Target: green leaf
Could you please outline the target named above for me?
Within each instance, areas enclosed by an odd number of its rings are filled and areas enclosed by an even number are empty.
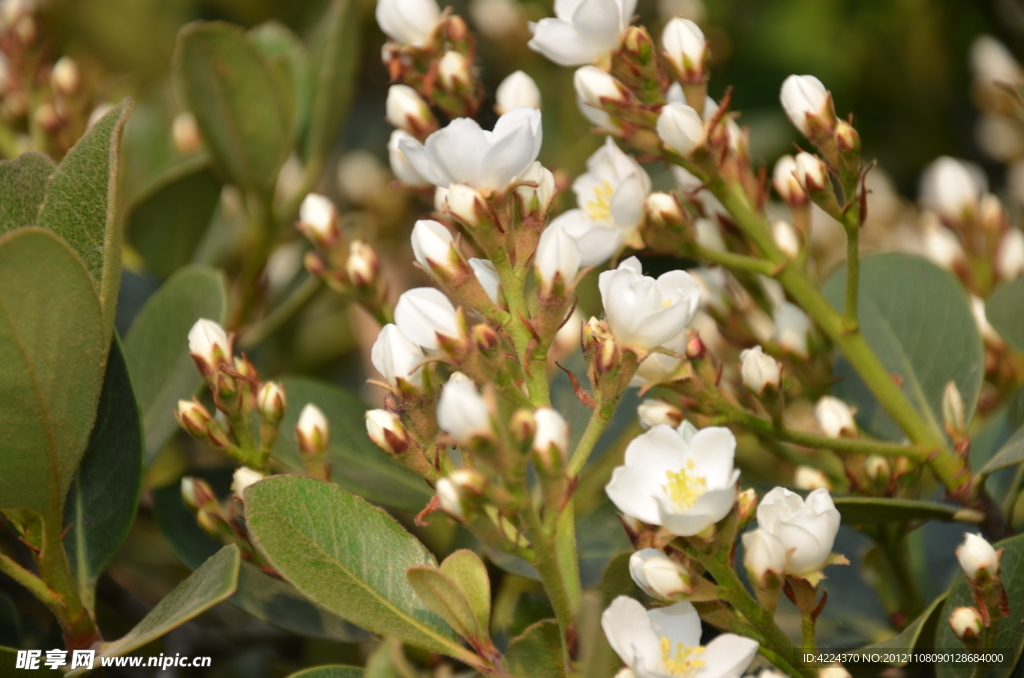
[[[380,643],[367,660],[364,674],[364,678],[417,678],[418,674],[405,656],[401,642],[395,638],[386,638]]]
[[[276,570],[303,594],[325,608],[374,633],[393,636],[426,649],[465,659],[468,653],[455,642],[447,625],[419,599],[405,577],[406,569],[416,565],[437,566],[428,550],[384,511],[330,483],[300,477],[274,476],[249,487],[245,493],[246,518],[252,540]]]
[[[941,402],[944,388],[954,380],[964,401],[969,422],[978,402],[983,375],[984,357],[983,344],[974,319],[966,291],[954,276],[924,259],[903,253],[885,253],[866,258],[862,261],[860,276],[860,327],[866,340],[890,374],[902,381],[902,390],[939,437],[944,435]],[[858,422],[873,435],[889,440],[901,440],[906,436],[881,407],[848,363],[840,359],[835,367],[840,380],[833,389],[834,395],[856,406]],[[844,305],[846,267],[839,267],[824,285],[823,292],[837,310]]]
[[[139,501],[142,481],[143,434],[140,413],[120,343],[115,339],[111,347],[95,422],[88,446],[79,466],[65,505],[65,523],[70,527],[63,544],[81,597],[88,609],[93,610],[95,585],[98,577],[124,541],[134,520]]]
[[[876,497],[834,496],[833,500],[842,517],[842,525],[867,525],[894,522],[935,520],[954,521],[959,507],[934,502]]]
[[[169,171],[172,176],[164,178],[164,182],[134,205],[128,217],[127,236],[129,241],[145,260],[147,269],[165,279],[190,262],[199,243],[207,230],[220,196],[221,186],[205,159],[196,162],[179,164]]]
[[[20,619],[18,611],[13,602],[5,593],[0,592],[0,646],[15,647],[22,647],[22,635]]]
[[[236,545],[229,545],[219,551],[158,603],[150,613],[126,635],[115,641],[99,644],[97,656],[123,656],[159,638],[228,598],[236,589],[240,562],[240,553]]]
[[[238,589],[228,601],[253,617],[271,625],[301,636],[321,638],[341,642],[361,642],[371,638],[369,634],[312,603],[288,583],[264,573],[256,566],[243,561],[239,574]],[[177,557],[190,569],[196,569],[220,548],[221,544],[210,537],[198,527],[195,517],[185,506],[181,498],[180,485],[176,483],[153,491],[154,510],[159,528]],[[226,496],[231,482],[231,470],[223,469],[223,473],[200,474],[220,496]]]
[[[484,563],[476,553],[465,549],[461,549],[452,553],[441,563],[440,568],[460,589],[465,596],[473,611],[480,629],[486,635],[490,624],[491,610],[491,589],[490,580]]]
[[[922,614],[898,634],[888,640],[873,644],[862,649],[865,654],[880,653],[899,651],[899,654],[904,654],[913,650],[921,643],[929,643],[934,634],[940,619],[937,613],[946,599],[945,593],[934,600]],[[909,662],[903,661],[892,662],[893,666],[904,666]]]
[[[987,476],[1002,469],[1024,462],[1024,428],[1019,428],[1011,437],[983,467],[979,472],[980,475]]]
[[[103,326],[103,314],[92,282],[80,258],[54,234],[34,227],[15,231],[0,237],[0,404],[0,503],[0,508],[21,508],[39,511],[48,520],[61,521],[64,499],[88,443],[103,382],[104,361],[109,344]]]
[[[308,121],[311,97],[312,84],[309,68],[309,58],[305,47],[297,37],[285,26],[275,21],[268,21],[250,30],[247,35],[249,39],[263,55],[272,77],[275,81],[282,97],[290,96],[295,108],[293,115],[296,139]]]
[[[302,147],[304,157],[308,158],[327,153],[347,115],[355,84],[359,59],[361,36],[360,3],[355,0],[333,0],[321,22],[322,29],[315,39],[310,72],[315,80],[308,127]]]
[[[998,632],[992,647],[1009,654],[1004,663],[990,666],[986,678],[1006,678],[1021,658],[1024,647],[1024,624],[1021,619],[1024,612],[1024,534],[993,544],[997,550],[1004,549],[1001,557],[999,571],[1005,587],[1011,615],[1001,620]],[[940,650],[961,650],[965,647],[945,621],[957,607],[975,605],[966,578],[961,574],[953,586],[941,613],[935,640],[935,647]],[[937,678],[971,678],[974,664],[948,663],[937,663],[936,668]]]
[[[178,428],[173,416],[178,400],[191,398],[201,385],[202,379],[189,353],[187,335],[193,324],[202,317],[223,323],[227,305],[227,295],[223,276],[216,270],[201,266],[189,266],[178,271],[146,302],[127,333],[124,344],[125,354],[143,417],[146,446],[146,461],[151,460]]]
[[[529,627],[524,633],[512,641],[505,656],[506,665],[515,678],[562,678],[566,675],[558,624],[553,620],[546,620]]]
[[[292,674],[287,678],[364,678],[364,672],[362,668],[356,667],[335,665],[310,668]]]
[[[52,231],[64,239],[81,258],[97,287],[106,329],[105,346],[112,332],[121,273],[122,227],[119,208],[119,156],[122,131],[131,108],[131,100],[127,99],[103,117],[85,133],[68,153],[48,182],[46,194],[38,215],[37,225]]]
[[[13,160],[0,161],[0,235],[14,229],[35,225],[39,209],[44,198],[48,178],[52,175],[56,168],[49,157],[40,153],[31,152],[24,154]]]
[[[433,567],[425,566],[413,566],[408,569],[406,576],[413,589],[426,606],[445,621],[462,637],[468,639],[478,639],[487,636],[486,627],[481,627],[468,600],[462,591],[448,575]]]
[[[274,445],[274,456],[294,469],[302,466],[293,429],[305,403],[314,403],[325,413],[330,425],[330,442],[328,454],[332,464],[332,480],[346,490],[379,504],[412,512],[419,512],[432,498],[432,491],[423,480],[394,461],[372,443],[366,433],[364,416],[367,406],[360,400],[346,391],[322,382],[302,377],[284,377],[282,381],[286,390],[288,406],[282,425],[281,434]]]
[[[185,26],[179,33],[173,63],[173,70],[176,86],[195,117],[205,142],[219,165],[240,187],[257,191],[265,196],[271,196],[278,172],[291,150],[295,115],[294,96],[282,96],[278,88],[281,84],[268,67],[260,51],[238,26],[220,22],[198,22]]]
[[[985,306],[985,313],[989,322],[998,333],[1014,348],[1020,352],[1024,352],[1024,276],[1003,285],[996,289],[988,299]]]

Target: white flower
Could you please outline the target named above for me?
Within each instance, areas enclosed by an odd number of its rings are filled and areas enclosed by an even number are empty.
[[[776,220],[772,225],[772,237],[777,247],[785,254],[790,257],[795,257],[799,255],[800,249],[800,239],[794,227],[788,222],[784,220]]]
[[[472,0],[469,4],[469,14],[478,30],[485,37],[491,39],[518,39],[525,25],[522,5],[516,0]]]
[[[580,68],[575,72],[573,81],[575,90],[579,99],[584,107],[588,107],[599,112],[603,112],[603,103],[602,99],[616,101],[623,101],[625,96],[623,87],[612,75],[597,67],[588,65]]]
[[[394,324],[387,324],[381,330],[371,350],[371,362],[392,386],[399,387],[399,380],[403,380],[417,388],[423,388],[423,375],[422,366],[425,356],[420,346],[413,342]]]
[[[581,264],[581,253],[576,241],[568,234],[562,226],[557,223],[553,223],[543,231],[538,242],[535,258],[533,263],[543,290],[550,292],[555,282],[556,276],[560,276],[564,285],[568,286],[573,284]]]
[[[373,409],[367,411],[365,415],[368,436],[376,445],[389,454],[397,454],[407,449],[409,442],[409,435],[399,416],[392,412],[381,409]]]
[[[757,519],[759,528],[781,540],[787,552],[791,552],[786,572],[796,575],[805,575],[820,570],[829,558],[840,523],[840,516],[827,489],[818,489],[811,492],[805,499],[783,487],[776,487],[763,498],[757,509]]]
[[[730,430],[720,427],[700,429],[688,442],[684,437],[688,429],[675,430],[662,424],[635,438],[625,451],[625,465],[616,468],[605,490],[611,500],[624,514],[649,524],[664,526],[668,531],[679,536],[693,536],[718,522],[728,514],[734,504],[739,471],[733,468],[736,441]]]
[[[465,56],[458,51],[450,50],[444,54],[438,64],[438,81],[443,89],[454,90],[463,87],[467,87],[472,80],[471,66]]]
[[[948,622],[955,635],[962,640],[966,640],[975,639],[980,637],[984,627],[983,619],[977,609],[973,607],[959,607],[954,609],[949,618]]]
[[[517,177],[516,182],[523,182],[514,189],[516,194],[521,202],[524,216],[531,213],[536,213],[543,217],[547,215],[552,200],[556,192],[554,176],[551,171],[535,161],[521,174]]]
[[[609,136],[604,145],[587,160],[587,172],[576,179],[572,187],[580,207],[565,212],[552,221],[552,226],[557,224],[576,240],[581,252],[581,265],[587,266],[603,262],[612,256],[638,228],[643,223],[645,200],[651,188],[650,178],[636,160],[619,149]]]
[[[773,319],[775,326],[775,339],[782,348],[801,357],[807,357],[808,353],[807,335],[811,328],[811,321],[801,308],[789,302],[783,302],[774,308]]]
[[[1024,232],[1015,227],[1011,227],[1004,235],[999,245],[996,256],[996,269],[999,276],[1005,280],[1011,280],[1017,278],[1024,270]]]
[[[520,107],[540,109],[541,103],[541,93],[535,81],[527,74],[521,70],[517,70],[508,76],[500,83],[495,92],[497,109],[500,115]]]
[[[375,13],[377,22],[383,32],[396,43],[419,45],[429,42],[440,16],[440,10],[435,0],[378,0]]]
[[[788,203],[805,203],[807,199],[802,187],[796,176],[797,166],[795,158],[790,155],[784,155],[776,162],[773,172],[773,184],[780,197]]]
[[[232,355],[231,343],[224,329],[214,321],[205,318],[199,320],[193,325],[188,334],[189,350],[193,357],[202,361],[207,368],[211,369],[223,363],[229,363]]]
[[[805,152],[799,152],[796,157],[796,177],[803,191],[807,193],[813,193],[826,189],[828,180],[828,172],[823,162],[815,155]]]
[[[976,534],[966,534],[964,542],[956,549],[956,556],[962,568],[968,579],[975,579],[981,571],[985,571],[989,576],[995,576],[999,571],[1000,555],[988,541]]]
[[[636,0],[556,0],[554,9],[556,18],[547,18],[529,25],[534,35],[528,44],[530,48],[562,66],[575,66],[594,62],[599,56],[618,48],[622,34],[630,24],[636,5]]]
[[[464,515],[463,503],[459,489],[452,480],[446,477],[438,480],[436,484],[436,494],[439,506],[447,513],[457,518],[462,518]]]
[[[1001,82],[1013,85],[1018,82],[1020,75],[1020,67],[1010,51],[998,40],[988,35],[983,35],[976,38],[970,47],[970,62],[975,76],[987,84]]]
[[[842,665],[835,664],[822,668],[818,672],[818,678],[851,678],[851,675]]]
[[[301,412],[296,427],[296,432],[300,449],[308,454],[317,454],[323,452],[327,447],[329,439],[329,425],[326,416],[315,404],[307,403]]]
[[[411,133],[430,130],[434,126],[434,117],[427,104],[417,92],[410,86],[399,84],[394,84],[389,87],[386,103],[386,120],[395,127]]]
[[[424,146],[414,139],[401,139],[399,146],[421,177],[437,186],[448,187],[452,184],[465,184],[483,191],[501,191],[536,160],[542,141],[541,114],[537,109],[517,108],[499,117],[493,131],[482,130],[476,121],[468,118],[458,118],[428,137]]]
[[[599,286],[606,317],[611,333],[619,344],[646,352],[661,346],[682,332],[697,310],[700,298],[700,284],[685,271],[670,271],[656,279],[642,275],[640,261],[635,257],[630,257],[613,270],[603,272],[599,277]]]
[[[476,278],[492,302],[498,303],[499,299],[500,285],[500,278],[494,265],[490,260],[477,258],[470,258],[468,262]]]
[[[372,286],[377,280],[380,267],[379,257],[371,245],[362,239],[354,239],[349,246],[349,255],[345,263],[345,271],[352,285],[358,288],[366,288]]]
[[[239,497],[243,495],[245,489],[265,478],[264,474],[248,467],[242,466],[235,470],[233,477],[231,488],[233,494]]]
[[[779,388],[781,381],[781,366],[772,356],[765,354],[760,346],[756,346],[752,349],[748,349],[741,352],[741,373],[744,384],[754,393],[761,394],[768,387]]]
[[[753,660],[759,645],[752,639],[729,633],[720,634],[706,646],[700,646],[701,624],[698,614],[692,604],[686,601],[648,611],[636,600],[623,596],[616,598],[602,616],[602,627],[612,648],[637,678],[672,678],[683,676],[697,678],[739,678]]]
[[[490,409],[472,381],[450,381],[443,386],[437,407],[437,424],[445,431],[460,445],[467,445],[476,437],[492,437],[493,431]]]
[[[793,124],[806,136],[810,131],[807,116],[812,115],[817,116],[827,123],[831,121],[834,116],[832,112],[829,93],[821,82],[816,77],[809,75],[790,75],[783,83],[780,94],[780,100],[787,115]]]
[[[647,384],[660,382],[668,380],[673,376],[684,358],[658,352],[652,353],[642,360],[635,374],[630,383],[631,387],[641,387]],[[688,337],[685,329],[679,334],[660,346],[681,355],[685,353]]]
[[[657,121],[657,131],[660,138],[667,146],[684,156],[688,155],[705,141],[706,132],[702,118],[695,110],[686,104],[678,103],[668,103],[662,109]]]
[[[64,96],[71,96],[76,92],[81,81],[81,77],[80,70],[76,62],[68,56],[62,56],[53,66],[50,77],[53,88],[60,94]]]
[[[453,338],[461,337],[461,331],[456,311],[444,293],[434,288],[415,288],[402,293],[395,308],[395,323],[404,335],[423,348],[435,350],[439,348],[438,335]]]
[[[270,381],[263,384],[258,392],[257,401],[257,409],[261,418],[270,422],[278,422],[283,416],[286,406],[286,394],[283,385],[277,382]]]
[[[409,161],[399,146],[402,139],[414,139],[409,133],[399,128],[392,131],[388,146],[389,162],[392,172],[398,181],[404,185],[411,187],[423,187],[431,184],[422,178]]]
[[[568,449],[570,432],[569,425],[559,412],[549,407],[543,407],[534,410],[534,417],[536,424],[536,430],[532,444],[532,449],[542,454],[549,452],[550,448],[554,447],[560,455],[564,457]]]
[[[823,396],[816,403],[814,413],[819,424],[826,435],[832,438],[848,437],[855,436],[857,430],[852,411],[846,403],[839,399],[832,396]]]
[[[411,233],[411,244],[416,261],[428,271],[435,267],[439,268],[449,273],[454,273],[459,267],[460,255],[456,249],[453,237],[444,225],[434,220],[417,220]]]
[[[1002,338],[988,320],[984,301],[971,293],[970,297],[972,313],[979,330],[982,336],[985,341],[994,345],[998,345],[1002,344]]]
[[[742,534],[742,541],[744,548],[744,564],[752,578],[758,585],[765,586],[765,579],[768,575],[773,574],[781,578],[786,568],[786,548],[782,541],[777,537],[760,528]]]
[[[682,412],[676,407],[662,400],[654,399],[644,399],[637,409],[638,418],[641,425],[645,430],[660,425],[678,426],[682,418]]]
[[[696,23],[688,19],[677,17],[670,20],[666,25],[662,34],[662,40],[666,56],[675,66],[678,72],[685,77],[697,77],[703,74],[707,43],[704,34]]]
[[[616,132],[619,127],[618,125],[608,112],[587,103],[583,98],[577,94],[576,100],[578,109],[585,118],[594,126],[600,130],[604,130],[608,132]]]
[[[730,297],[728,290],[729,284],[729,279],[724,269],[718,267],[712,268],[700,267],[693,269],[688,269],[692,276],[697,280],[701,287],[701,295],[700,306],[704,309],[711,309],[723,312],[727,311],[729,307]]]
[[[965,216],[965,212],[978,209],[981,200],[987,189],[987,180],[982,169],[976,165],[947,156],[942,156],[930,164],[924,171],[921,177],[919,192],[920,200],[923,206],[936,212],[944,218],[953,221],[961,221]]]
[[[957,235],[949,229],[941,225],[934,213],[926,212],[922,223],[921,247],[925,256],[937,265],[948,270],[952,270],[966,260],[966,256]]]
[[[677,594],[687,594],[692,591],[691,576],[685,567],[670,558],[660,550],[652,548],[646,548],[632,554],[629,561],[629,570],[632,578],[639,588],[652,597],[664,599],[670,599]]]
[[[330,249],[341,237],[340,223],[336,207],[330,199],[322,195],[314,193],[308,193],[300,204],[298,229],[314,244],[324,249]]]
[[[807,491],[818,489],[831,489],[831,484],[827,476],[820,470],[804,465],[800,465],[795,469],[793,485],[798,489]]]
[[[650,194],[645,201],[645,209],[648,218],[655,223],[671,227],[680,225],[685,221],[682,209],[676,197],[671,194],[659,191]]]

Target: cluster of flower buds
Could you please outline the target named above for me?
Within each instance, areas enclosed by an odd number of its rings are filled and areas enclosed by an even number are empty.
[[[364,240],[356,239],[346,243],[337,209],[330,199],[322,195],[310,193],[302,201],[296,227],[315,248],[305,255],[305,265],[308,271],[322,280],[333,290],[358,303],[377,319],[390,316],[390,310],[387,305],[387,286],[380,274],[380,262],[377,253],[371,245]]]

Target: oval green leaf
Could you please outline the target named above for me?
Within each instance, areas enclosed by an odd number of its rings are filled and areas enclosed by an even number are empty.
[[[62,519],[64,499],[88,443],[103,383],[104,363],[109,344],[104,330],[102,309],[88,272],[79,257],[52,232],[34,228],[16,230],[0,238],[0,403],[0,432],[0,508],[31,508],[56,524]]]
[[[178,429],[173,414],[178,400],[191,398],[201,385],[202,379],[189,353],[187,335],[193,324],[202,317],[223,322],[227,306],[227,295],[223,276],[216,270],[201,266],[189,266],[178,271],[147,301],[133,322],[125,338],[124,349],[129,369],[142,412],[146,445],[146,460],[150,461]]]
[[[512,641],[505,655],[506,665],[514,678],[562,678],[566,677],[565,664],[562,657],[562,648],[558,624],[553,620],[545,620],[537,623],[530,627],[521,635]]]
[[[325,413],[330,425],[330,442],[328,452],[332,465],[332,480],[344,489],[375,503],[412,512],[418,512],[431,500],[432,492],[423,480],[394,461],[372,443],[366,433],[364,416],[367,406],[360,400],[343,389],[315,380],[302,377],[285,377],[281,380],[285,387],[288,405],[279,436],[274,447],[274,457],[293,468],[299,468],[302,464],[294,431],[300,412],[306,403],[314,403]]]
[[[490,625],[491,607],[491,589],[490,580],[484,563],[475,552],[464,549],[460,549],[449,555],[441,564],[440,568],[460,589],[465,596],[473,611],[480,629],[486,635]]]
[[[249,487],[245,493],[246,520],[252,540],[274,568],[304,595],[330,611],[374,633],[394,636],[408,643],[463,659],[473,655],[458,645],[445,622],[426,606],[406,580],[406,569],[419,565],[436,567],[436,560],[425,547],[384,511],[330,483],[300,477],[274,476]]]
[[[478,639],[486,636],[486,627],[481,627],[466,596],[451,578],[437,568],[425,566],[412,566],[406,573],[408,581],[421,600],[436,614],[443,619],[462,637],[468,639]]]
[[[57,168],[49,157],[40,153],[30,152],[11,160],[0,161],[0,235],[14,229],[35,225],[40,205],[44,198],[48,179]]]
[[[1024,353],[1024,276],[997,288],[986,302],[985,310],[988,321],[999,334],[1014,348],[1018,351]]]
[[[93,609],[95,585],[100,574],[123,543],[134,520],[141,493],[143,461],[143,435],[140,413],[120,343],[115,340],[111,347],[95,422],[86,451],[79,466],[65,505],[65,524],[69,526],[64,545],[81,598],[89,609]]]
[[[308,158],[326,154],[346,117],[356,81],[361,39],[360,3],[354,0],[332,0],[326,14],[320,23],[320,32],[314,37],[310,70],[314,83],[308,123],[302,146],[304,157]]]
[[[901,253],[886,253],[865,258],[860,265],[860,326],[865,339],[892,376],[902,382],[902,390],[937,434],[943,436],[941,405],[943,391],[950,380],[955,382],[965,403],[968,423],[977,405],[983,375],[984,355],[983,346],[964,287],[950,273],[919,257]],[[839,359],[835,368],[840,380],[833,389],[834,395],[857,407],[857,420],[869,433],[887,440],[902,440],[905,435],[879,404],[848,363]],[[844,302],[846,271],[840,266],[824,285],[823,292],[835,308],[841,309]]]
[[[922,614],[898,634],[887,640],[863,648],[863,654],[890,653],[896,657],[905,656],[922,644],[932,642],[939,618],[938,611],[942,609],[942,605],[946,599],[945,593],[934,600]],[[909,662],[900,660],[890,663],[895,666],[904,666]]]

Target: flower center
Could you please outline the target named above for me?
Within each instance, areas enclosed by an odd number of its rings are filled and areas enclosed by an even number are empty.
[[[707,483],[705,478],[693,475],[694,462],[691,458],[682,469],[667,472],[667,483],[663,487],[673,502],[682,509],[690,509],[707,490]]]
[[[597,221],[611,220],[612,216],[610,202],[614,192],[614,188],[609,181],[602,181],[594,190],[594,199],[586,203],[585,208],[590,219]]]
[[[698,669],[704,666],[706,662],[698,658],[705,650],[704,646],[688,647],[680,643],[676,644],[674,653],[670,639],[663,636],[660,641],[662,660],[664,666],[668,674],[676,678],[688,678]]]

